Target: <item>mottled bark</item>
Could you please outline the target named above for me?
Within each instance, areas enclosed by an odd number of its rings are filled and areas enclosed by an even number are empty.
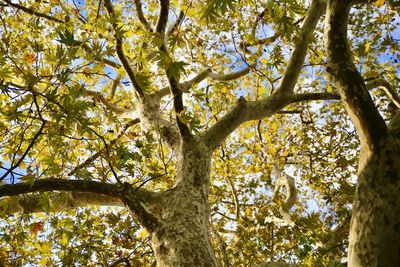
[[[352,1],[346,0],[330,0],[328,3],[325,30],[328,65],[328,71],[331,75],[341,95],[345,107],[359,134],[361,146],[361,154],[359,164],[359,176],[357,184],[350,227],[349,254],[349,266],[400,266],[400,140],[396,128],[388,128],[371,99],[364,81],[352,62],[351,52],[347,43],[347,24]]]
[[[211,155],[210,151],[200,142],[194,140],[183,145],[179,157],[177,176],[174,188],[163,193],[158,202],[153,208],[153,211],[160,220],[160,224],[151,233],[151,241],[157,260],[158,266],[218,266],[211,243],[210,222],[210,207],[208,199],[209,189],[209,182]]]
[[[360,160],[359,176],[356,190],[350,229],[349,258],[349,266],[400,266],[400,141],[390,137],[386,141],[384,146],[378,152],[367,158],[366,155],[362,154]]]
[[[161,224],[151,234],[151,243],[157,260],[158,266],[189,266],[217,266],[215,255],[211,243],[209,215],[209,205],[207,197],[202,194],[200,190],[193,189],[188,189],[184,187],[178,187],[165,193],[160,204],[161,212]]]

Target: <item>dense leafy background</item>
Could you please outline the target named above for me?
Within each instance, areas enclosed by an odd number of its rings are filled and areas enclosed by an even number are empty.
[[[163,53],[155,54],[161,38],[143,27],[136,17],[134,1],[113,1],[118,18],[109,18],[101,1],[20,0],[0,2],[0,149],[2,175],[11,167],[16,167],[2,182],[9,183],[52,177],[75,178],[115,182],[114,171],[124,181],[158,191],[172,187],[175,159],[156,133],[141,132],[139,125],[124,128],[129,121],[105,105],[105,100],[123,109],[134,109],[131,86],[124,70],[120,67],[115,54],[115,38],[112,23],[117,22],[119,35],[125,38],[124,52],[140,74],[140,82],[147,92],[156,92],[167,84],[163,67],[172,63],[182,81],[208,67],[215,72],[228,73],[252,66],[251,73],[237,80],[226,82],[206,80],[185,95],[186,114],[182,119],[190,123],[191,130],[200,132],[211,126],[241,97],[251,101],[274,93],[296,39],[296,35],[306,12],[308,1],[262,1],[192,0],[172,1],[171,24],[182,14],[183,19],[169,37],[169,45],[173,49],[175,61],[170,63]],[[217,255],[221,262],[226,254],[232,266],[249,266],[266,260],[323,264],[346,257],[346,229],[331,234],[337,226],[345,225],[349,217],[355,180],[358,144],[357,136],[340,103],[332,100],[292,105],[283,112],[267,120],[248,123],[242,126],[214,153],[213,160],[211,193],[213,236]],[[15,205],[12,198],[0,200],[3,212],[0,228],[0,265],[69,266],[124,265],[128,260],[132,266],[150,266],[154,261],[146,232],[135,222],[126,209],[114,208],[81,208],[67,212],[56,212],[51,198],[44,194],[41,201],[46,213],[6,215],[8,206]],[[375,5],[353,9],[349,35],[357,66],[366,79],[382,75],[391,83],[398,84],[396,77],[399,68],[399,16],[378,1]],[[315,33],[302,74],[296,86],[295,92],[334,92],[335,88],[326,80],[323,44],[323,25],[322,21]],[[273,162],[278,162],[285,172],[295,177],[299,200],[291,211],[293,226],[270,222],[265,218],[280,217],[279,204],[270,201],[275,180],[271,172]],[[148,22],[155,26],[158,13],[158,1],[143,0],[142,5]],[[374,100],[384,115],[391,116],[386,112],[388,103],[380,91],[373,91]],[[172,113],[172,101],[169,97],[163,99],[163,114],[168,120]],[[80,168],[73,169],[98,151],[102,151],[99,157]],[[274,40],[260,44],[258,40],[272,36]],[[39,17],[32,12],[49,15],[54,19]],[[30,10],[17,8],[9,3],[16,3]]]

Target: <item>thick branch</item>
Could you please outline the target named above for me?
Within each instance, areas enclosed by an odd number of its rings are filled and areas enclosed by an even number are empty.
[[[247,75],[250,71],[250,67],[252,66],[247,66],[241,70],[236,72],[225,74],[221,74],[210,72],[209,77],[214,80],[219,81],[230,81],[235,80],[241,77]]]
[[[343,100],[345,107],[359,134],[361,143],[364,148],[373,149],[380,146],[380,141],[388,135],[388,129],[383,119],[374,104],[367,90],[367,88],[361,75],[357,70],[352,60],[350,49],[347,42],[347,27],[352,1],[346,0],[331,0],[328,5],[325,26],[325,41],[328,64],[327,70],[331,75],[336,86]]]
[[[221,81],[230,81],[235,80],[243,76],[247,75],[250,71],[250,67],[248,66],[243,69],[239,71],[231,73],[225,74],[212,73],[211,69],[207,69],[203,71],[198,74],[193,78],[189,80],[179,84],[180,87],[183,93],[188,92],[188,90],[194,86],[194,85],[199,83],[207,78],[211,78],[212,80]],[[165,96],[167,96],[170,92],[169,87],[164,87],[159,91],[154,94],[155,99],[160,99]]]
[[[135,8],[136,6],[136,11],[138,18],[140,22],[144,27],[147,30],[151,32],[153,31],[149,23],[145,17],[143,13],[141,1],[139,0],[134,0]]]
[[[66,23],[62,20],[43,13],[38,12],[30,8],[28,8],[19,4],[15,3],[13,3],[9,0],[4,0],[4,2],[8,4],[8,5],[23,11],[29,14],[39,17],[44,18],[51,21],[59,23]]]
[[[50,201],[51,205],[48,210],[57,212],[66,211],[77,208],[81,207],[92,206],[111,206],[124,207],[124,205],[120,198],[99,194],[84,192],[50,192],[47,196],[43,196],[40,194],[31,194],[20,196],[18,196],[18,205],[11,205],[7,207],[6,213],[10,215],[18,212],[31,213],[42,212],[49,211],[41,204],[41,200],[44,197],[48,197]]]
[[[165,66],[166,75],[168,79],[169,84],[169,88],[173,97],[174,107],[177,125],[179,129],[180,134],[183,140],[189,140],[192,136],[190,131],[188,125],[182,122],[179,116],[184,110],[182,95],[182,91],[179,82],[179,78],[173,73],[172,66]],[[156,29],[156,32],[164,36],[168,20],[169,6],[170,3],[169,0],[160,0],[160,12]],[[173,59],[170,55],[165,42],[158,48],[162,52],[173,61]],[[156,99],[157,102],[160,99]]]
[[[320,0],[313,0],[310,6],[303,24],[297,37],[297,42],[295,46],[294,50],[290,58],[285,72],[279,84],[277,92],[284,94],[290,94],[292,93],[301,71],[307,52],[308,46],[311,40],[314,31],[316,26],[319,19],[323,13],[325,5],[324,1]]]
[[[183,140],[189,140],[192,136],[188,126],[184,123],[183,123],[179,117],[179,116],[184,110],[183,100],[182,95],[182,91],[179,85],[179,83],[177,79],[172,75],[171,70],[168,69],[166,70],[169,83],[169,86],[174,99],[174,107],[176,115],[176,119],[179,130]]]
[[[120,187],[114,184],[109,184],[101,182],[92,181],[59,179],[53,178],[36,180],[33,185],[26,183],[11,184],[0,186],[0,197],[9,196],[13,196],[30,193],[38,192],[61,191],[84,192],[88,192],[92,193],[101,194],[114,197],[118,197],[121,191]]]
[[[97,194],[121,200],[124,204],[128,206],[134,214],[136,218],[142,225],[150,230],[159,223],[157,218],[146,210],[145,206],[143,205],[153,203],[156,198],[156,194],[143,189],[135,188],[128,184],[120,185],[94,181],[82,180],[71,180],[52,178],[47,178],[49,179],[36,180],[33,185],[27,183],[11,184],[0,186],[0,197],[11,196],[15,196],[32,193],[41,192],[66,191],[72,192]],[[81,195],[82,198],[85,195]]]
[[[319,19],[323,12],[324,2],[319,0],[313,0],[309,9],[305,20],[301,28],[297,43],[291,56],[285,72],[279,86],[276,94],[261,100],[249,102],[243,101],[237,105],[220,120],[207,131],[204,133],[203,137],[206,144],[213,149],[224,141],[227,136],[241,124],[250,120],[260,120],[266,117],[271,116],[292,102],[291,96],[301,70],[310,40],[310,36],[313,32]]]
[[[369,81],[368,80],[367,86],[367,90],[370,90],[378,87],[383,89],[390,101],[394,103],[399,109],[400,107],[400,98],[397,93],[396,91],[389,82],[384,79],[378,78],[377,78]]]
[[[216,123],[203,134],[202,137],[206,145],[213,149],[219,145],[239,126],[246,121],[255,120],[260,120],[273,115],[281,110],[285,107],[290,104],[304,101],[321,100],[335,100],[340,98],[337,94],[323,93],[307,93],[303,94],[299,94],[286,96],[285,95],[275,94],[258,101],[251,101],[247,102],[243,99],[238,101],[237,105],[233,108]]]
[[[330,100],[338,100],[340,99],[340,95],[335,93],[305,93],[301,94],[297,94],[290,96],[290,102],[292,103],[308,101],[312,101],[325,100],[325,101]]]
[[[264,99],[263,100],[247,102],[243,99],[239,99],[238,104],[203,134],[203,140],[210,149],[214,149],[224,141],[228,135],[234,131],[239,126],[243,123],[250,120],[260,120],[266,117],[272,116],[275,113],[283,108],[289,103],[287,97],[275,94]]]
[[[160,11],[156,28],[156,32],[164,36],[166,28],[168,20],[169,9],[170,1],[168,0],[159,0],[160,6]]]

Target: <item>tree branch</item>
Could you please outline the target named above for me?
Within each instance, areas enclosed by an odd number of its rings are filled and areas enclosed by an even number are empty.
[[[166,28],[168,20],[169,9],[170,1],[168,0],[159,0],[160,6],[160,10],[157,24],[156,28],[156,32],[164,36]]]
[[[23,11],[29,14],[39,17],[44,18],[51,21],[59,23],[65,23],[65,21],[54,17],[43,13],[38,12],[30,8],[28,8],[19,4],[15,3],[13,3],[9,0],[4,0],[4,2],[8,4],[8,5]]]
[[[65,21],[51,16],[43,13],[38,12],[32,9],[26,7],[19,4],[13,3],[9,0],[5,0],[5,1],[8,5],[18,9],[29,14],[49,20],[54,22],[61,23],[65,23]],[[115,68],[119,69],[121,66],[120,64],[114,61],[110,60],[106,58],[98,57],[96,57],[97,60]],[[80,46],[90,53],[93,53],[93,49],[90,46],[83,42],[78,40],[74,40],[74,44],[72,45],[79,46]]]
[[[26,183],[11,184],[0,186],[0,197],[9,196],[13,196],[30,193],[38,192],[61,191],[84,192],[88,192],[92,193],[101,194],[114,197],[119,197],[121,190],[120,186],[113,184],[109,184],[102,182],[91,181],[83,180],[70,180],[53,178],[44,179],[36,180],[33,185]]]
[[[258,101],[247,102],[243,100],[239,103],[215,124],[204,133],[202,138],[209,147],[213,149],[224,141],[227,136],[241,124],[250,120],[260,120],[266,117],[271,116],[292,102],[291,96],[301,70],[307,51],[308,45],[310,41],[310,36],[313,32],[319,19],[323,12],[325,5],[324,1],[318,0],[313,0],[308,11],[304,22],[301,28],[297,43],[288,63],[286,70],[280,83],[277,92],[273,95]],[[298,101],[303,101],[299,99]]]
[[[380,146],[380,141],[388,135],[388,128],[373,102],[361,75],[357,70],[353,62],[350,49],[347,42],[347,27],[352,1],[346,0],[331,0],[328,5],[325,23],[325,43],[328,62],[327,70],[330,74],[343,99],[344,105],[359,134],[362,146],[371,150]]]
[[[179,83],[179,79],[172,69],[172,64],[168,65],[170,66],[165,66],[166,75],[168,79],[169,86],[171,93],[173,96],[174,107],[176,120],[182,140],[189,140],[192,136],[190,131],[188,125],[182,122],[179,116],[184,110],[182,95],[182,91]],[[165,38],[165,32],[168,20],[169,7],[170,1],[168,0],[160,0],[160,9],[156,32],[160,34]],[[165,41],[164,40],[159,48],[161,52],[173,62],[173,58],[169,54]]]
[[[39,129],[33,137],[31,141],[26,149],[22,155],[19,159],[15,164],[12,163],[11,167],[0,177],[0,181],[4,180],[9,174],[21,164],[29,152],[32,148],[36,141],[42,133],[43,130],[46,124],[46,121],[43,120],[41,125]]]
[[[181,10],[178,16],[178,17],[174,23],[170,28],[167,33],[167,36],[171,36],[178,28],[185,16],[185,12]]]
[[[212,80],[221,81],[230,81],[235,80],[246,75],[250,72],[250,66],[248,66],[243,69],[239,71],[231,73],[225,74],[212,73],[211,69],[207,69],[201,72],[191,79],[182,83],[179,84],[180,87],[183,93],[187,92],[191,88],[195,85],[208,78],[211,78]],[[168,95],[169,95],[170,91],[169,87],[164,87],[159,91],[153,94],[156,99],[160,99]]]
[[[275,113],[285,107],[289,103],[288,98],[281,95],[274,94],[262,100],[246,102],[244,99],[239,99],[238,103],[225,115],[221,119],[205,132],[203,133],[202,138],[204,142],[210,149],[214,149],[224,141],[228,135],[234,131],[239,126],[243,123],[250,120],[260,120],[266,117],[272,116]]]
[[[66,191],[78,193],[85,193],[98,194],[116,199],[112,200],[115,202],[119,199],[130,208],[138,221],[140,223],[145,227],[150,230],[157,226],[159,222],[157,218],[146,209],[144,205],[151,205],[157,198],[157,194],[143,189],[134,188],[129,184],[111,184],[102,182],[83,180],[71,180],[52,178],[35,180],[34,184],[23,183],[13,184],[9,184],[0,186],[0,197],[11,196],[15,196],[32,193],[41,192]],[[86,195],[80,195],[81,198]],[[104,201],[107,198],[103,198]]]
[[[219,145],[239,126],[246,121],[255,120],[260,120],[273,115],[281,110],[290,104],[304,101],[323,100],[335,100],[340,99],[339,95],[328,93],[305,93],[303,94],[298,94],[286,96],[279,94],[274,94],[261,100],[255,101],[249,101],[247,102],[243,99],[239,99],[238,103],[225,115],[221,119],[205,132],[202,135],[202,139],[210,149],[214,149]]]
[[[109,196],[88,192],[51,192],[46,196],[42,196],[42,194],[30,194],[19,196],[17,201],[18,205],[11,205],[7,207],[6,214],[10,215],[19,212],[30,213],[43,212],[47,211],[40,202],[44,197],[48,197],[51,205],[49,210],[57,212],[66,211],[77,208],[81,207],[92,206],[109,206],[124,207],[124,205],[120,198],[116,197]]]
[[[380,78],[374,78],[376,79],[369,80],[366,86],[367,88],[367,90],[371,90],[375,88],[382,88],[391,102],[395,104],[399,109],[400,107],[400,98],[396,91],[389,82],[384,79]]]
[[[68,176],[72,176],[73,175],[79,170],[96,160],[101,154],[105,152],[106,148],[103,148],[97,152],[78,165],[72,170],[68,173]],[[111,140],[109,144],[109,147],[115,144],[124,134],[128,128],[140,122],[140,120],[138,119],[134,119],[127,123],[114,139]]]
[[[110,17],[112,18],[114,22],[112,24],[113,27],[115,32],[116,44],[116,49],[117,55],[128,76],[130,79],[134,88],[140,97],[144,97],[144,93],[141,87],[137,81],[136,76],[128,60],[127,59],[123,50],[123,45],[122,38],[121,34],[117,34],[119,33],[117,32],[122,30],[120,29],[115,21],[115,17],[116,15],[113,8],[110,0],[104,0],[104,4]]]
[[[135,113],[135,110],[131,109],[123,108],[124,107],[119,107],[110,103],[103,95],[101,92],[85,89],[84,92],[88,95],[94,97],[94,99],[98,100],[102,103],[103,103],[106,108],[114,113],[119,115],[128,114],[127,117],[132,117],[128,115]]]
[[[245,49],[246,49],[251,46],[262,45],[267,45],[271,44],[281,36],[281,34],[277,33],[276,33],[272,36],[263,38],[255,40],[251,42],[244,42],[240,44],[240,48],[241,47]]]
[[[106,58],[96,56],[96,60],[103,63],[115,68],[119,69],[121,66],[120,64],[116,62]],[[87,52],[92,53],[94,52],[92,48],[84,42],[78,40],[74,40],[74,46],[80,46],[86,50]]]
[[[277,93],[286,94],[290,94],[292,93],[301,71],[307,52],[308,46],[311,40],[314,31],[318,21],[324,11],[325,3],[323,0],[313,0],[310,6],[303,24],[300,29],[300,32],[296,39],[298,40],[296,44],[293,52],[290,57],[287,65],[286,70],[278,86]]]
[[[335,93],[305,93],[301,94],[296,94],[289,97],[290,98],[290,102],[292,105],[292,103],[308,101],[328,100],[340,100],[340,95]]]
[[[150,32],[154,31],[153,30],[150,25],[146,18],[145,17],[143,13],[142,5],[140,0],[134,0],[135,8],[136,6],[136,11],[138,18],[140,22],[144,27],[144,28]]]

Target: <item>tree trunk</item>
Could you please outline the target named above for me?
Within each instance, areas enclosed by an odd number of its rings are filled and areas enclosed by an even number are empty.
[[[151,234],[151,242],[155,253],[158,266],[171,266],[175,267],[186,266],[218,266],[211,243],[210,222],[210,207],[208,199],[211,153],[199,142],[194,141],[183,145],[181,154],[178,158],[178,167],[176,181],[174,188],[163,193],[155,208],[155,212],[159,218],[160,222],[160,226],[156,227]]]
[[[400,141],[393,138],[389,137],[384,145],[378,151],[371,153],[364,153],[362,150],[359,166],[359,176],[355,196],[352,219],[350,228],[349,261],[349,266],[400,266]]]
[[[327,70],[331,75],[342,98],[345,107],[359,135],[361,146],[359,166],[359,174],[353,207],[353,212],[350,226],[349,247],[349,266],[360,267],[387,266],[400,266],[400,149],[399,130],[400,112],[388,127],[373,102],[369,94],[363,78],[354,64],[347,36],[347,28],[351,7],[355,1],[347,0],[328,0],[325,24],[325,37],[328,66]]]

